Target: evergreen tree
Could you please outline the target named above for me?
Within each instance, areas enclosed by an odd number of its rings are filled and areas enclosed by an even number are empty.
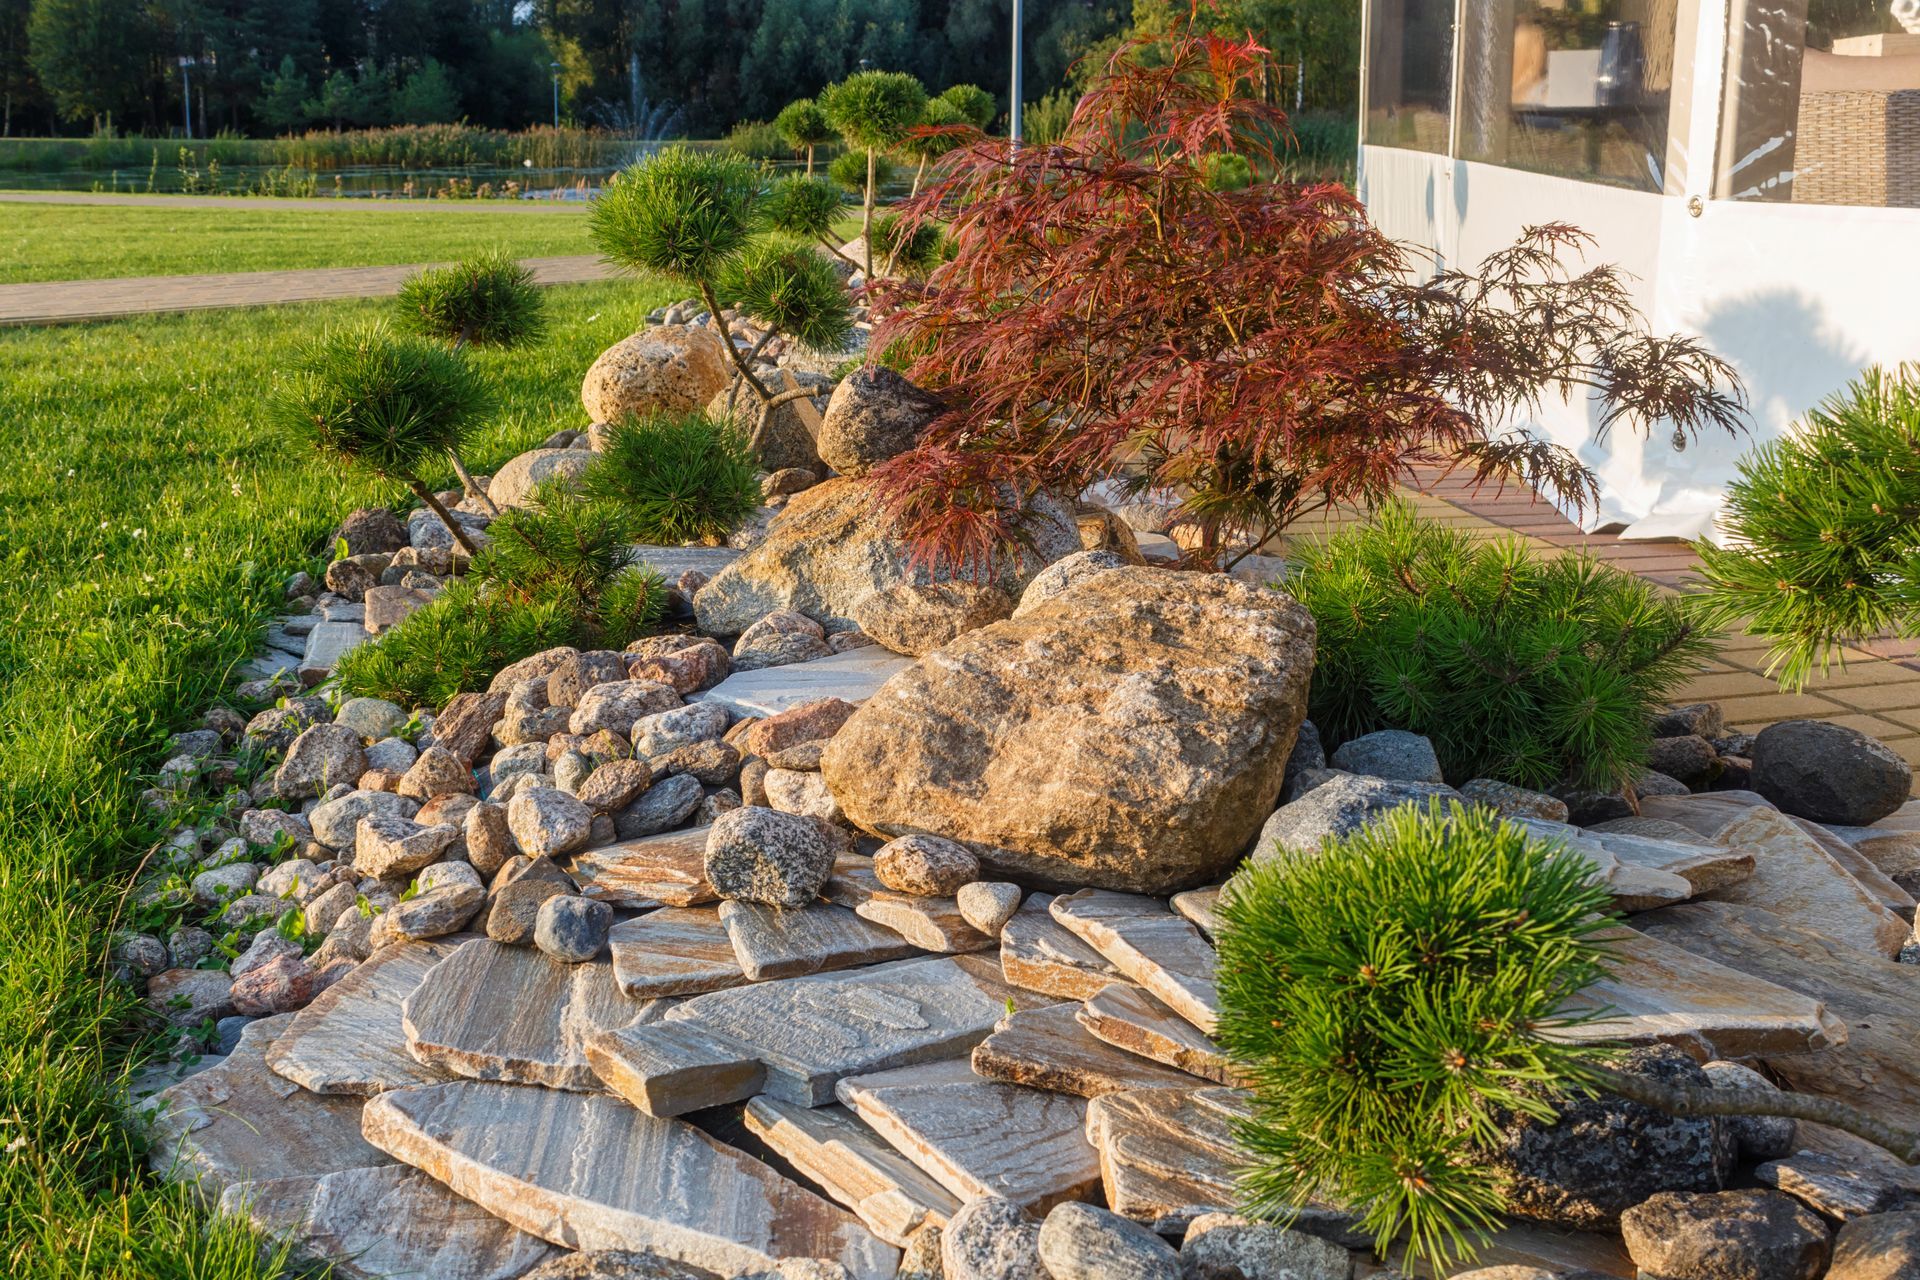
[[[33,0],[28,25],[31,65],[63,118],[71,120],[116,117],[124,124],[134,123],[142,108],[149,80],[149,58],[158,40],[140,0]]]
[[[429,57],[422,66],[408,77],[393,99],[393,116],[399,123],[414,124],[443,123],[457,120],[460,116],[460,102],[458,93],[444,65]]]
[[[354,83],[352,75],[344,70],[336,70],[323,81],[317,96],[302,103],[301,110],[305,116],[328,125],[337,130],[343,127],[352,110],[354,99]]]
[[[276,72],[267,78],[260,97],[254,102],[254,115],[263,123],[276,131],[287,132],[297,130],[308,118],[306,103],[311,93],[311,85],[306,76],[300,73],[291,54],[283,56]]]

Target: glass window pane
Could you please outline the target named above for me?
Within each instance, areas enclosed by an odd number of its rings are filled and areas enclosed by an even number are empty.
[[[1467,0],[1461,150],[1464,158],[1521,169],[1657,192],[1668,187],[1668,125],[1676,72],[1677,0]]]
[[[1367,143],[1441,153],[1448,152],[1453,46],[1453,0],[1375,0],[1369,9]]]
[[[1715,193],[1722,198],[1885,207],[1920,207],[1920,8],[1879,0],[1735,0],[1730,15],[1723,128]],[[1912,33],[1903,29],[1895,10],[1911,10]]]

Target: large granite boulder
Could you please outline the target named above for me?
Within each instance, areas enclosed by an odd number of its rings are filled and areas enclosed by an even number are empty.
[[[628,415],[643,415],[650,412],[683,413],[704,409],[729,380],[731,366],[720,336],[707,326],[661,325],[638,332],[604,351],[589,369],[582,387],[582,403],[593,422],[616,423]]]
[[[818,444],[819,456],[843,476],[861,476],[882,463],[915,447],[928,426],[946,410],[941,401],[885,366],[867,366],[851,372],[833,392],[823,419]]]
[[[572,484],[597,457],[592,451],[581,449],[542,449],[528,451],[518,455],[503,465],[488,484],[488,497],[500,509],[532,506],[534,490],[545,483]]]
[[[769,473],[798,468],[819,473],[822,465],[814,430],[809,424],[808,402],[814,422],[825,409],[835,385],[833,378],[817,373],[794,374],[798,387],[815,393],[803,401],[789,401],[774,408],[768,415],[767,428],[760,441],[758,461]],[[735,390],[723,389],[707,405],[708,415],[717,421],[732,421],[744,438],[750,436],[759,423],[761,403],[749,387]],[[788,389],[776,378],[768,385],[777,395]]]
[[[870,481],[836,477],[794,496],[768,527],[764,539],[718,573],[693,598],[700,630],[712,635],[737,635],[769,613],[790,609],[808,615],[834,632],[854,627],[854,607],[871,594],[904,583],[928,583],[970,576],[914,558],[903,530],[881,513]],[[1014,595],[1042,568],[1080,549],[1077,527],[1068,508],[1043,494],[1030,505],[1023,546],[1000,554],[988,575],[988,584]]]
[[[889,837],[924,831],[972,847],[987,869],[1006,878],[1161,894],[1223,877],[1272,811],[1304,709],[1313,664],[1314,627],[1304,608],[1282,593],[1253,588],[1227,577],[1125,567],[1086,579],[1023,615],[969,633],[892,678],[848,720],[822,754],[822,773],[846,817],[858,826]]]

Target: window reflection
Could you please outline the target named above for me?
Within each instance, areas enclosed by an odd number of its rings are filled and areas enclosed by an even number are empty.
[[[1657,192],[1668,186],[1668,120],[1675,79],[1677,3],[1673,0],[1470,0],[1465,7],[1461,153],[1466,159]]]
[[[1920,30],[1906,32],[1896,14],[1915,7],[1911,20],[1920,29],[1920,8],[1886,0],[1801,0],[1797,3],[1735,1],[1730,16],[1725,109],[1715,194],[1723,198],[1887,207],[1920,207]]]
[[[1370,144],[1441,153],[1448,153],[1454,16],[1452,0],[1376,0],[1369,12],[1368,65],[1368,108],[1364,140]]]

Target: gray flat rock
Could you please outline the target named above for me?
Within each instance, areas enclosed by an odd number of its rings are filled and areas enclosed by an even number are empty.
[[[326,678],[343,655],[370,639],[364,625],[363,617],[357,616],[349,620],[325,620],[317,623],[308,635],[305,652],[299,666],[299,676],[306,685],[313,685]]]
[[[811,661],[732,674],[710,690],[693,694],[689,700],[715,702],[739,716],[767,717],[819,698],[836,697],[855,704],[868,698],[893,675],[914,665],[914,659],[892,653],[877,646],[868,646]]]
[[[568,869],[584,895],[617,907],[641,909],[658,905],[690,907],[717,902],[719,896],[705,876],[704,857],[708,828],[701,826],[614,844],[574,855]]]
[[[1174,894],[1168,902],[1174,912],[1194,925],[1211,941],[1217,937],[1219,927],[1218,906],[1224,885],[1214,885]]]
[[[956,898],[910,895],[887,889],[877,880],[870,858],[844,854],[836,860],[834,874],[822,891],[823,898],[851,909],[865,919],[892,930],[922,950],[936,953],[957,954],[987,950],[996,946],[996,939],[972,926],[962,916]]]
[[[665,1024],[688,1023],[723,1040],[750,1046],[767,1067],[766,1094],[807,1107],[831,1102],[835,1084],[841,1077],[967,1054],[1007,1012],[1007,1006],[1034,1007],[1048,1001],[1006,986],[989,959],[964,956],[902,960],[866,968],[752,985],[691,998],[666,1011]]]
[[[949,1060],[843,1079],[836,1090],[841,1101],[912,1162],[963,1201],[999,1195],[1039,1215],[1058,1202],[1087,1198],[1099,1186],[1099,1162],[1085,1135],[1086,1101],[1075,1096],[982,1079],[965,1060]]]
[[[1724,825],[1715,835],[1725,844],[1750,851],[1756,859],[1756,872],[1748,879],[1714,892],[1714,900],[1747,904],[1789,915],[1796,923],[1815,930],[1837,943],[1890,958],[1896,955],[1911,932],[1909,924],[1887,907],[1813,836],[1777,810],[1755,807]]]
[[[630,563],[639,563],[656,570],[670,586],[688,570],[698,571],[710,577],[726,567],[743,553],[738,549],[727,547],[675,546],[637,544],[633,547]]]
[[[1612,1009],[1605,1019],[1563,1031],[1567,1039],[1638,1044],[1669,1041],[1707,1057],[1737,1059],[1766,1054],[1806,1052],[1845,1044],[1848,1029],[1821,1001],[1728,967],[1665,941],[1620,925],[1598,936],[1607,948],[1611,976],[1581,992],[1577,1007]]]
[[[1131,1089],[1200,1087],[1206,1082],[1184,1071],[1170,1068],[1095,1037],[1079,1020],[1080,1009],[1069,1002],[1045,1008],[1016,1013],[1004,1019],[992,1034],[974,1049],[970,1060],[974,1071],[984,1078],[1088,1098]]]
[[[381,949],[296,1014],[288,1028],[266,1053],[266,1063],[274,1072],[314,1092],[369,1096],[388,1089],[440,1082],[449,1075],[412,1057],[402,1025],[402,1005],[432,968],[456,949],[456,942],[437,940],[396,944]]]
[[[726,901],[718,910],[739,966],[749,980],[756,982],[799,976],[904,958],[916,953],[916,948],[894,931],[863,919],[847,907],[818,903],[795,908],[782,908],[740,901]]]
[[[782,1258],[820,1258],[841,1263],[855,1280],[889,1280],[897,1266],[898,1250],[878,1239],[845,1210],[780,1176],[759,1161],[708,1137],[685,1122],[653,1118],[610,1096],[486,1083],[458,1082],[386,1093],[366,1104],[365,1131],[369,1140],[405,1163],[421,1169],[497,1218],[566,1248],[647,1250],[728,1276],[773,1269]]]
[[[1841,1221],[1910,1207],[1910,1195],[1904,1187],[1875,1170],[1821,1154],[1801,1151],[1787,1157],[1758,1165],[1752,1174],[1759,1183],[1789,1193],[1826,1217]]]
[[[1174,915],[1161,899],[1089,889],[1055,898],[1049,909],[1055,920],[1106,958],[1118,970],[1203,1031],[1211,1033],[1217,1017],[1218,1001],[1214,978],[1216,962],[1214,951],[1191,922]]]
[[[1076,1018],[1094,1037],[1118,1048],[1190,1074],[1225,1084],[1234,1083],[1229,1062],[1208,1037],[1145,991],[1128,983],[1111,983],[1076,1008]]]
[[[597,1090],[602,1087],[585,1060],[584,1043],[595,1032],[658,1018],[664,1010],[659,1001],[636,1002],[619,992],[609,963],[566,964],[531,948],[511,947],[481,939],[467,942],[428,973],[403,1006],[403,1025],[412,1055],[462,1078],[538,1084],[557,1089]]]
[[[1086,1136],[1098,1153],[1100,1171],[1109,1209],[1159,1232],[1178,1232],[1203,1212],[1235,1212],[1240,1201],[1235,1175],[1243,1160],[1230,1126],[1245,1114],[1245,1096],[1232,1089],[1205,1088],[1188,1091],[1152,1090],[1109,1094],[1088,1102]]]
[[[204,1193],[215,1199],[235,1183],[307,1176],[391,1163],[388,1157],[361,1138],[359,1097],[310,1093],[268,1069],[265,1060],[266,1049],[292,1022],[290,1014],[250,1022],[232,1053],[216,1065],[160,1092],[153,1100],[154,1127],[149,1166],[173,1181],[197,1181]]]
[[[942,1226],[961,1205],[959,1199],[894,1149],[860,1118],[841,1106],[801,1107],[763,1095],[748,1102],[744,1117],[747,1130],[819,1186],[832,1198],[852,1210],[872,1232],[890,1243],[904,1247],[914,1232],[927,1225]]]
[[[1054,897],[1036,892],[1029,895],[1003,928],[1000,939],[1002,974],[1010,985],[1064,999],[1086,999],[1122,978],[1117,968],[1054,920],[1049,909]]]
[[[246,1217],[260,1232],[289,1241],[294,1262],[333,1267],[330,1275],[340,1280],[423,1280],[430,1277],[458,1277],[462,1280],[511,1280],[559,1253],[554,1247],[499,1220],[416,1169],[392,1164],[320,1175],[237,1184],[221,1195],[221,1213]]]
[[[747,981],[716,906],[680,908],[663,908],[615,925],[608,935],[614,978],[621,991],[635,1000],[700,994],[739,985]]]
[[[587,1062],[605,1086],[650,1116],[671,1117],[748,1099],[760,1092],[766,1069],[749,1046],[711,1034],[689,1024],[660,1024],[599,1032],[586,1041]]]

